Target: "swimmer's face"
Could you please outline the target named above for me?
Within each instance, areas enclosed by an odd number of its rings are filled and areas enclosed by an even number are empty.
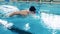
[[[29,9],[30,12],[34,14],[35,12],[36,14],[35,10],[36,12],[36,8],[33,6],[32,5]]]

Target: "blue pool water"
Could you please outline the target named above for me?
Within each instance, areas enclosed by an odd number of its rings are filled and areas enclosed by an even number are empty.
[[[11,2],[13,3],[0,2],[0,5],[10,5],[15,6],[21,10],[27,9],[31,6],[35,6],[37,10],[36,11],[36,16],[30,15],[26,16],[28,17],[19,16],[18,14],[18,16],[8,17],[10,18],[0,17],[0,19],[5,20],[9,22],[11,22],[17,27],[20,29],[27,31],[31,32],[33,34],[52,34],[52,30],[50,30],[47,28],[43,27],[42,23],[43,23],[40,17],[41,17],[40,12],[42,11],[46,11],[50,13],[50,12],[55,14],[58,14],[54,12],[57,12],[57,11],[60,12],[60,7],[59,9],[60,5],[60,4],[47,4],[49,3],[45,4],[44,3],[42,4],[34,2],[29,3],[31,2]],[[11,32],[11,31],[7,29],[2,26],[0,26],[0,34],[17,34],[19,33]],[[26,26],[24,25],[28,24],[30,28],[27,30],[26,30]],[[57,34],[59,34],[60,32],[60,31],[57,31]],[[52,12],[52,11],[53,11],[53,12]]]

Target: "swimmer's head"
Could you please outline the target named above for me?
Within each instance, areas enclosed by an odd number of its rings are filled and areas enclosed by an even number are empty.
[[[34,12],[32,13],[36,13],[35,10],[36,12],[36,8],[33,6],[32,5],[29,9],[29,11]]]

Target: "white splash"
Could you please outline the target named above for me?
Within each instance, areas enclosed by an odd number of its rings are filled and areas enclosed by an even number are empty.
[[[44,22],[45,25],[43,25],[48,27],[46,28],[53,29],[60,29],[60,16],[59,15],[55,15],[51,14],[41,13],[41,18]]]
[[[30,28],[30,27],[29,23],[26,23],[24,28],[25,30],[29,30]]]
[[[12,25],[13,27],[13,23],[8,23],[7,21],[3,20],[0,19],[0,24],[1,24],[6,28],[11,28]]]
[[[3,14],[4,14],[4,17],[9,17],[9,14],[14,13],[12,12],[20,11],[17,7],[9,5],[1,5],[0,7],[0,11],[1,9]]]
[[[19,9],[17,7],[9,5],[1,5],[0,8],[1,9],[7,12],[10,11],[17,11],[15,10],[19,11]]]

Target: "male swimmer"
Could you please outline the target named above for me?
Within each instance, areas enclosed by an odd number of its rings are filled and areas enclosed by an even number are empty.
[[[29,10],[20,10],[17,8],[13,6],[6,5],[2,5],[1,7],[0,5],[1,8],[0,9],[1,9],[6,12],[5,13],[4,16],[6,13],[6,16],[10,16],[17,15],[23,15],[24,16],[30,14],[35,14],[36,12],[36,8],[33,6],[30,7]]]

